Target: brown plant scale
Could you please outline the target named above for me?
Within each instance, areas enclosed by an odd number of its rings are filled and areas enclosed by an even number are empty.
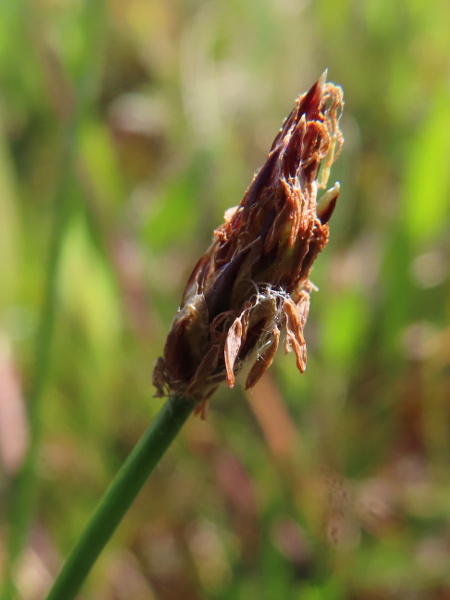
[[[339,153],[344,140],[338,125],[343,106],[343,95],[340,87],[326,81],[325,72],[308,92],[300,96],[275,139],[264,166],[256,173],[240,204],[225,212],[225,222],[215,231],[212,244],[196,265],[186,285],[181,305],[176,315],[165,344],[164,353],[155,363],[153,380],[158,396],[179,393],[199,403],[196,411],[205,416],[209,398],[223,380],[233,388],[236,375],[248,359],[254,357],[254,363],[247,376],[246,389],[252,388],[271,364],[279,344],[281,331],[285,330],[284,345],[286,352],[294,351],[298,368],[302,373],[306,367],[306,347],[303,331],[308,314],[312,284],[309,277],[314,260],[328,242],[329,223],[339,192],[338,182],[317,200],[318,189],[325,187],[330,167]]]

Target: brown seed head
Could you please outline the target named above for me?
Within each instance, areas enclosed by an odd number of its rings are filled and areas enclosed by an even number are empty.
[[[338,124],[343,105],[342,89],[325,81],[325,73],[307,93],[297,99],[295,108],[287,118],[275,139],[265,164],[255,175],[240,205],[225,212],[225,222],[215,231],[212,244],[196,265],[187,283],[181,304],[166,341],[164,355],[155,362],[153,380],[159,396],[176,392],[204,402],[223,380],[233,387],[236,374],[248,358],[256,353],[256,359],[247,377],[246,388],[253,387],[272,362],[279,343],[280,331],[285,329],[285,350],[295,352],[298,369],[303,372],[306,366],[306,346],[303,335],[303,328],[308,314],[311,285],[309,274],[316,256],[328,241],[328,222],[334,209],[339,191],[338,182],[317,200],[318,187],[324,189],[331,164],[339,153],[343,140]]]

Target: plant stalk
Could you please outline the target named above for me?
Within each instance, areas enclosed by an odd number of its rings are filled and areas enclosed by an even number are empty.
[[[125,462],[100,501],[90,521],[71,552],[45,600],[70,600],[74,598],[102,550],[109,540],[151,473],[195,407],[195,403],[189,398],[179,395],[175,395],[169,398]]]

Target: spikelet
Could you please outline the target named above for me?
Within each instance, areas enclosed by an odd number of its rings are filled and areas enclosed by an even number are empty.
[[[343,96],[341,88],[325,81],[326,72],[308,91],[297,99],[295,107],[285,121],[274,141],[265,164],[255,175],[240,204],[226,212],[224,223],[215,231],[212,244],[196,265],[185,287],[182,302],[167,338],[163,355],[155,363],[153,381],[159,396],[180,393],[198,402],[202,414],[208,398],[223,380],[232,388],[235,383],[235,377],[247,360],[255,361],[247,376],[246,387],[253,387],[272,362],[280,340],[280,332],[285,330],[284,346],[287,352],[294,350],[298,369],[303,372],[306,366],[306,347],[303,331],[308,314],[310,293],[313,286],[308,278],[314,261],[328,241],[328,222],[333,212],[339,192],[339,183],[335,184],[318,199],[318,189],[325,188],[330,168],[342,148],[343,139],[338,125],[343,106]]]

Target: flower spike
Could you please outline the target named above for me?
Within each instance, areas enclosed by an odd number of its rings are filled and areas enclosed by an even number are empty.
[[[303,332],[309,309],[309,297],[313,286],[308,277],[315,259],[328,241],[328,222],[335,207],[340,187],[337,182],[317,200],[318,188],[325,188],[331,165],[341,150],[343,138],[339,128],[339,120],[343,106],[342,88],[326,81],[326,71],[308,92],[299,97],[293,110],[285,120],[273,143],[265,164],[255,175],[240,204],[226,212],[224,223],[215,231],[212,244],[196,265],[186,285],[181,305],[176,315],[165,344],[164,353],[155,363],[153,381],[159,396],[180,393],[200,403],[198,411],[204,416],[207,400],[223,380],[233,388],[236,375],[248,359],[255,361],[247,377],[246,388],[253,387],[272,362],[279,343],[280,332],[285,330],[285,350],[294,351],[298,368],[302,373],[306,367],[306,347]]]

